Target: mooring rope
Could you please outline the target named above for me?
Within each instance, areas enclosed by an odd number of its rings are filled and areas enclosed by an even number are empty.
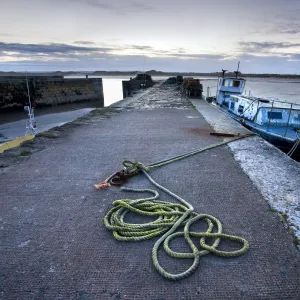
[[[294,153],[297,149],[300,143],[300,138],[298,134],[298,129],[296,132],[297,138],[293,146],[287,154],[288,156],[292,157]]]
[[[140,241],[147,240],[162,234],[162,235],[156,242],[152,250],[152,261],[157,271],[166,278],[172,280],[179,280],[187,277],[193,273],[199,265],[200,257],[209,254],[225,257],[239,256],[245,253],[249,247],[248,241],[241,237],[236,236],[223,233],[222,224],[218,219],[210,215],[195,212],[193,206],[185,200],[156,182],[148,173],[151,168],[159,167],[179,160],[229,143],[251,135],[239,136],[231,140],[200,149],[146,166],[139,162],[124,161],[123,164],[125,172],[129,176],[135,175],[141,172],[155,186],[169,195],[179,201],[179,203],[175,203],[158,200],[159,195],[157,191],[149,189],[144,189],[122,188],[123,191],[134,192],[145,192],[153,194],[152,197],[136,199],[122,199],[113,202],[113,207],[106,215],[104,219],[104,223],[107,228],[112,231],[115,238],[121,241]],[[162,267],[158,259],[158,251],[162,243],[164,249],[168,255],[175,258],[188,259],[193,259],[192,265],[186,270],[178,274],[173,274]],[[155,221],[147,223],[135,224],[124,222],[125,217],[130,211],[140,215],[145,216],[158,217]],[[183,236],[190,248],[192,252],[183,253],[172,250],[169,245],[170,241],[175,238]],[[240,249],[232,251],[223,251],[217,249],[222,239],[234,241],[243,244]],[[205,232],[196,232],[190,231],[190,225],[199,220],[203,220],[207,223],[207,228]],[[105,181],[98,185],[99,189],[106,188],[111,180],[118,172],[108,177]],[[203,250],[199,250],[192,240],[192,236],[200,238],[200,245]],[[206,244],[206,238],[211,238],[215,239],[212,245]],[[183,227],[183,231],[177,231],[179,227]],[[212,231],[216,228],[216,232]]]

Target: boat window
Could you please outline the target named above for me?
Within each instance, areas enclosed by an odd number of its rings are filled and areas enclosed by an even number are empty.
[[[239,87],[240,83],[240,81],[236,80],[234,80],[230,82],[230,86],[233,87]]]
[[[233,81],[233,87],[239,87],[240,86],[240,82],[238,81]]]
[[[231,102],[230,107],[231,110],[234,110],[235,106],[235,103],[233,102]]]
[[[243,113],[244,109],[244,106],[239,105],[238,109],[238,113]]]
[[[223,82],[223,86],[229,86],[229,80],[228,79],[224,79]]]
[[[282,112],[268,112],[268,118],[271,119],[282,119]]]
[[[300,121],[300,113],[294,113],[294,120],[296,121]]]

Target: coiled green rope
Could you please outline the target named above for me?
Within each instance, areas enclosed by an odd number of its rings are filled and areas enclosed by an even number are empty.
[[[200,262],[200,257],[209,254],[225,257],[239,256],[245,253],[249,248],[249,243],[244,238],[223,233],[222,224],[218,219],[210,215],[195,212],[193,206],[177,195],[166,188],[158,184],[148,173],[151,168],[161,166],[178,160],[231,142],[232,140],[228,142],[224,142],[198,150],[150,165],[146,167],[140,162],[123,161],[123,165],[127,173],[131,175],[141,172],[146,176],[151,183],[161,190],[178,200],[181,203],[174,203],[158,200],[159,195],[156,191],[149,189],[144,189],[122,188],[123,191],[136,192],[145,192],[152,193],[154,197],[142,198],[134,200],[130,199],[122,199],[113,202],[113,208],[106,215],[104,219],[104,223],[107,228],[112,231],[115,238],[121,241],[140,241],[147,240],[162,234],[162,235],[156,242],[152,250],[152,260],[155,267],[160,274],[166,278],[172,280],[179,280],[187,277],[195,271]],[[162,243],[164,249],[169,256],[182,259],[193,259],[192,265],[184,272],[177,274],[173,274],[165,270],[161,265],[158,259],[158,251]],[[139,215],[157,217],[156,220],[148,223],[136,224],[128,223],[124,221],[125,217],[129,212],[133,212]],[[172,250],[169,245],[170,241],[178,237],[184,237],[192,252],[185,253],[177,252]],[[217,249],[221,239],[234,241],[243,245],[240,249],[233,251],[223,251]],[[205,232],[196,232],[190,231],[190,225],[199,220],[203,220],[207,223],[207,228]],[[196,237],[200,238],[200,246],[203,250],[199,250],[190,237]],[[206,244],[206,238],[211,238],[215,239],[212,245]],[[179,227],[183,227],[183,231],[176,232]],[[108,182],[112,178],[113,174],[104,182]],[[244,136],[233,139],[236,140],[245,137]],[[212,231],[216,228],[216,232]]]

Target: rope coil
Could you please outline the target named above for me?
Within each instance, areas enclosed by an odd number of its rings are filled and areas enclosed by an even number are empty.
[[[147,172],[152,168],[159,167],[225,144],[251,135],[240,136],[229,141],[224,142],[158,162],[147,166],[139,162],[123,161],[123,176],[122,183],[127,182],[127,177],[135,175],[142,172],[152,184],[172,197],[179,201],[179,203],[168,202],[159,200],[159,194],[156,190],[145,189],[122,188],[123,191],[149,193],[153,194],[152,197],[136,199],[123,199],[114,201],[113,206],[106,215],[104,219],[104,223],[107,228],[112,231],[115,238],[120,241],[133,242],[147,240],[157,236],[162,235],[155,243],[152,250],[152,258],[153,264],[158,272],[164,277],[171,280],[180,280],[189,276],[196,270],[200,262],[200,257],[209,254],[213,254],[217,256],[228,257],[240,256],[247,252],[249,245],[248,241],[241,237],[223,233],[222,224],[218,219],[210,215],[195,212],[193,206],[185,200],[156,182]],[[192,265],[186,270],[178,274],[173,274],[165,270],[161,265],[158,259],[158,251],[161,245],[169,256],[180,259],[193,259]],[[183,253],[172,250],[169,245],[170,241],[179,237],[184,237],[192,252]],[[139,224],[127,223],[124,218],[130,212],[143,216],[158,217],[155,221]],[[232,251],[225,251],[217,249],[221,240],[229,240],[243,244],[240,249]],[[196,232],[190,231],[190,225],[199,220],[204,220],[207,225],[206,231],[200,232]],[[114,178],[120,178],[120,172],[116,172],[107,178],[101,185],[102,188],[106,184],[112,183]],[[191,237],[198,237],[201,250],[192,241]],[[211,245],[206,244],[206,238],[213,238],[215,242]],[[183,231],[176,230],[183,227]],[[216,232],[212,231],[216,228]]]
[[[244,238],[228,234],[224,234],[221,222],[216,218],[210,215],[196,213],[190,204],[162,186],[164,191],[182,202],[183,204],[169,202],[158,200],[159,193],[154,190],[148,189],[142,189],[122,188],[123,191],[134,192],[145,192],[152,193],[154,197],[142,198],[134,200],[128,199],[123,199],[112,202],[114,207],[105,215],[104,222],[106,228],[112,231],[115,238],[120,241],[131,242],[144,241],[163,234],[155,244],[152,250],[152,260],[155,267],[160,274],[166,278],[172,280],[179,280],[187,277],[193,273],[197,268],[200,262],[200,257],[209,254],[213,254],[217,256],[228,257],[240,256],[248,250],[250,244]],[[177,274],[173,274],[165,270],[161,265],[158,259],[158,251],[162,243],[164,249],[168,255],[174,258],[194,260],[192,266],[182,273]],[[123,220],[129,212],[133,212],[139,215],[157,217],[156,220],[148,223],[136,224],[128,223]],[[192,252],[185,253],[177,252],[172,250],[169,245],[171,240],[180,237],[184,237]],[[217,249],[221,240],[230,240],[243,244],[240,249],[233,251],[223,251]],[[207,223],[207,228],[205,232],[194,232],[190,231],[190,225],[199,220],[203,220]],[[199,250],[190,237],[196,237],[200,238],[200,247],[204,250]],[[157,183],[144,170],[142,171],[151,182],[159,188],[162,187]],[[212,245],[206,244],[206,238],[211,238],[215,239]],[[180,227],[184,227],[183,231],[175,232]],[[218,232],[212,232],[216,226]]]

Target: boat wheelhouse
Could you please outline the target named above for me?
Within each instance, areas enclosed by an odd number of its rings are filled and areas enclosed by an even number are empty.
[[[216,100],[219,105],[224,105],[228,107],[229,100],[231,95],[239,95],[243,94],[245,88],[246,80],[242,78],[222,77],[218,78],[217,96]]]

